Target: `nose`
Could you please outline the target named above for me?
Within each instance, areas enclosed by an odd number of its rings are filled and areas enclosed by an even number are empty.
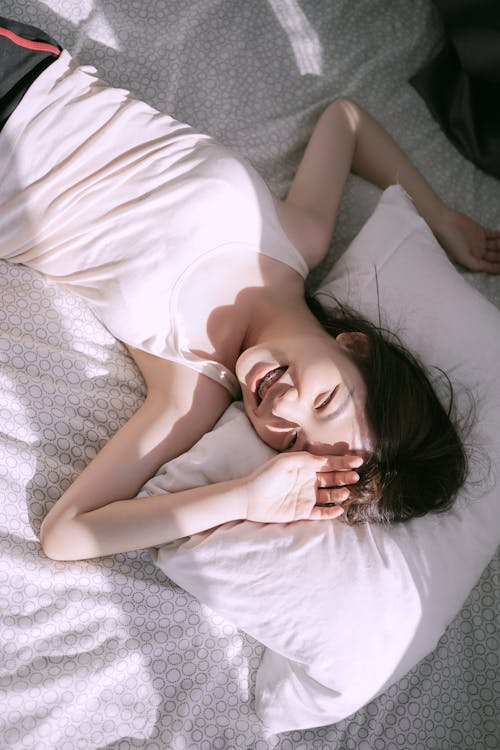
[[[334,396],[338,389],[338,385],[334,390],[331,386],[325,386],[324,383],[318,383],[310,384],[310,387],[304,387],[300,388],[294,383],[281,382],[277,385],[271,407],[271,411],[273,415],[292,421],[296,421],[300,418],[302,419],[313,416],[316,411]]]
[[[272,401],[271,411],[274,416],[291,421],[296,421],[301,408],[300,398],[296,388],[291,385],[286,385],[281,388]]]

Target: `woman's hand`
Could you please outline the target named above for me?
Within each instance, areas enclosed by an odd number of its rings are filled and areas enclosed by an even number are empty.
[[[435,233],[438,240],[447,253],[451,260],[473,271],[500,274],[500,231],[486,229],[469,217],[455,210],[446,208],[441,218],[439,229]]]
[[[360,478],[353,469],[360,466],[363,462],[360,456],[352,455],[342,455],[316,456],[306,452],[296,452],[288,454],[280,454],[261,466],[249,476],[246,483],[247,497],[247,509],[246,518],[253,521],[283,523],[299,520],[317,520],[332,519],[342,515],[344,509],[339,505],[349,497],[349,491],[344,485],[355,483]]]

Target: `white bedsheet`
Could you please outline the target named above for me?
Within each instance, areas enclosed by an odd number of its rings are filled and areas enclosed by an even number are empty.
[[[0,746],[14,750],[167,748],[288,750],[396,748],[494,748],[499,736],[498,632],[500,628],[499,559],[494,560],[433,655],[365,709],[336,726],[266,738],[253,709],[253,690],[262,647],[167,580],[153,565],[146,551],[84,563],[64,564],[46,560],[36,540],[42,517],[74,476],[142,402],[144,386],[124,349],[97,323],[81,303],[24,268],[0,266],[0,706]],[[213,134],[242,151],[281,194],[285,190],[311,126],[324,105],[338,94],[354,96],[388,127],[450,202],[493,226],[500,226],[499,184],[463,160],[441,134],[407,81],[438,40],[440,31],[429,0],[401,4],[395,0],[323,3],[276,0],[240,3],[121,0],[53,0],[3,1],[0,12],[45,28],[115,85],[125,85],[160,109]],[[317,281],[360,226],[374,202],[377,191],[352,178],[342,207],[337,235],[328,263],[314,276]],[[500,307],[498,279],[469,278]]]

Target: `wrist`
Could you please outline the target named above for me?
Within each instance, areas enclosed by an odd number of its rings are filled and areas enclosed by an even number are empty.
[[[240,478],[238,479],[228,480],[218,485],[218,490],[214,491],[218,498],[217,505],[219,509],[219,513],[218,524],[246,519],[249,501],[249,483],[246,478]]]
[[[170,529],[174,532],[173,539],[196,534],[227,523],[246,519],[246,497],[241,480],[237,479],[212,484],[204,485],[169,495],[164,496],[165,500],[165,527]]]
[[[252,475],[248,475],[237,480],[234,480],[237,484],[235,488],[236,495],[235,502],[235,509],[238,514],[239,519],[248,520],[249,510],[251,506],[252,488]]]
[[[448,219],[447,218],[449,209],[437,198],[434,205],[430,206],[426,212],[421,212],[421,214],[437,239],[440,240],[445,231]]]

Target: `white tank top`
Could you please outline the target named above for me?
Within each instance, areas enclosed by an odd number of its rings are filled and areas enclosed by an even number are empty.
[[[0,135],[0,257],[32,267],[81,295],[112,334],[123,342],[160,357],[183,364],[223,384],[235,398],[240,390],[235,375],[219,363],[192,354],[179,313],[179,297],[191,274],[197,284],[203,279],[192,271],[210,254],[242,251],[260,253],[289,265],[305,278],[309,270],[303,258],[286,236],[275,213],[272,197],[264,182],[250,165],[211,138],[135,99],[127,90],[112,88],[99,79],[93,67],[76,65],[66,50],[39,76],[10,117]]]

